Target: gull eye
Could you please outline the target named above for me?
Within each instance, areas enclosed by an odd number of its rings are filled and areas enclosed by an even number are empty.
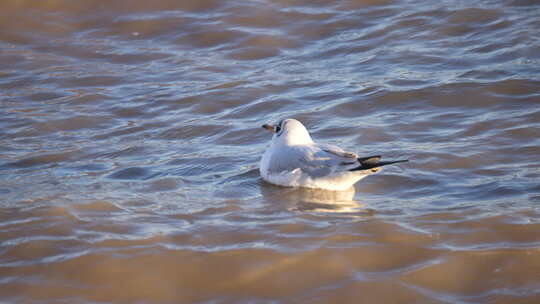
[[[278,133],[281,131],[281,126],[277,125],[279,126],[276,126],[275,132]]]

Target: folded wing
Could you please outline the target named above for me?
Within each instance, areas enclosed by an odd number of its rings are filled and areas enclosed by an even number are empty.
[[[385,165],[407,161],[408,160],[386,161],[380,161],[381,156],[377,155],[373,156],[358,158],[355,153],[345,151],[338,147],[329,145],[302,145],[298,146],[292,146],[281,149],[278,153],[274,153],[270,161],[269,171],[276,173],[287,171],[292,171],[298,168],[304,172],[315,178],[329,175],[334,173],[352,171],[367,170]]]

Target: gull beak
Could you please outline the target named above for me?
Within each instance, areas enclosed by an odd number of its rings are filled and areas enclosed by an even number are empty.
[[[263,124],[265,125],[262,125],[262,129],[263,128],[273,133],[275,133],[275,126],[267,124]]]

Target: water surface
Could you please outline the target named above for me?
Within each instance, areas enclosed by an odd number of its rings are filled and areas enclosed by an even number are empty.
[[[114,1],[80,0],[27,1],[3,0],[0,4],[0,298],[8,303],[540,303],[540,5],[535,1],[321,1]],[[257,164],[271,137],[259,125],[286,117],[298,118],[311,130],[313,138],[362,154],[382,154],[388,158],[410,158],[410,163],[391,166],[356,185],[356,192],[336,193],[279,188],[261,181]]]

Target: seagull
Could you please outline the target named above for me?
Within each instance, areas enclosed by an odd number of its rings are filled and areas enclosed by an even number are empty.
[[[369,175],[379,172],[382,166],[409,161],[408,160],[380,161],[381,156],[358,157],[356,153],[345,151],[337,146],[315,143],[312,139],[308,131],[300,121],[293,119],[284,119],[275,125],[265,124],[261,127],[273,133],[272,141],[270,146],[263,155],[260,164],[260,173],[263,179],[271,184],[288,187],[297,187],[338,191],[344,191],[351,188],[356,182]]]

